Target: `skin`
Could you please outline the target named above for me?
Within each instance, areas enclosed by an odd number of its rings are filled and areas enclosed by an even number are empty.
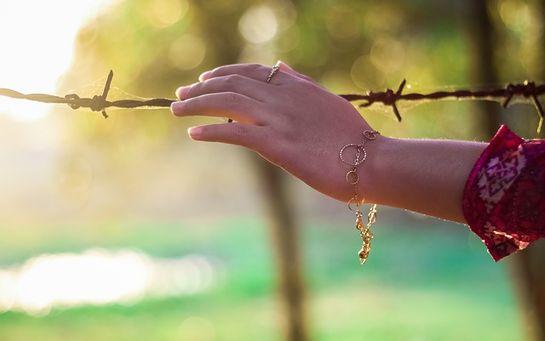
[[[228,143],[242,146],[251,149],[270,162],[290,173],[318,191],[330,197],[346,202],[354,195],[354,187],[346,183],[345,176],[349,168],[339,160],[339,150],[345,144],[361,142],[363,131],[372,129],[351,103],[325,89],[310,78],[297,72],[284,63],[280,62],[280,71],[274,75],[270,83],[265,83],[272,67],[256,64],[238,64],[222,66],[202,74],[197,83],[179,88],[175,93],[180,100],[172,104],[171,110],[177,117],[202,115],[233,118],[236,122],[206,125],[190,128],[188,132],[192,140]],[[358,168],[359,181],[358,189],[365,201],[406,209],[457,222],[465,223],[461,205],[465,182],[473,166],[487,143],[447,140],[399,139],[378,135],[376,139],[366,143],[367,159]]]

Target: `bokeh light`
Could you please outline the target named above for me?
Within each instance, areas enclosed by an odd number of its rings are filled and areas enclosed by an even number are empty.
[[[110,251],[99,249],[91,249],[78,254],[46,254],[30,259],[20,266],[0,269],[0,311],[19,310],[34,314],[44,314],[56,307],[70,307],[82,305],[100,305],[116,303],[135,303],[144,298],[176,296],[198,293],[210,287],[216,275],[216,265],[202,256],[190,255],[175,259],[156,259],[136,250],[124,250]]]
[[[243,37],[248,41],[255,44],[268,42],[275,37],[278,30],[278,21],[274,12],[268,5],[256,5],[256,6],[248,8],[239,21],[239,30]]]
[[[237,146],[191,141],[185,132],[189,126],[224,122],[223,118],[175,117],[166,109],[110,110],[108,119],[88,110],[0,99],[0,340],[152,340],[281,339],[286,316],[279,294],[278,254],[265,208],[264,182],[249,151]],[[100,93],[109,69],[116,73],[109,99],[173,98],[176,87],[196,82],[199,74],[224,64],[255,62],[270,65],[280,59],[335,93],[357,93],[396,87],[406,77],[406,92],[423,92],[483,85],[475,81],[474,17],[467,2],[445,1],[354,1],[138,0],[85,0],[77,1],[3,0],[0,15],[0,40],[3,44],[0,67],[0,86],[25,92],[74,93],[91,97]],[[492,263],[478,239],[460,226],[395,209],[381,207],[373,259],[362,269],[353,255],[359,245],[344,204],[325,197],[290,177],[284,183],[294,204],[292,209],[300,230],[298,245],[302,258],[311,339],[338,340],[369,338],[375,340],[521,340],[525,327],[505,265]],[[544,28],[542,14],[535,2],[519,0],[490,0],[488,13],[497,38],[493,57],[499,80],[540,79]],[[398,124],[389,107],[378,105],[361,109],[362,116],[383,135],[404,138],[432,138],[479,139],[483,131],[476,114],[479,108],[472,102],[397,103],[404,119]],[[521,121],[536,122],[534,110],[522,105],[508,110]]]
[[[141,7],[141,11],[147,20],[149,24],[156,28],[161,29],[173,25],[183,18],[189,9],[189,5],[188,1],[172,0],[155,0],[153,1],[147,1],[145,5]]]
[[[170,47],[168,55],[171,64],[174,67],[181,70],[190,70],[199,66],[205,58],[206,52],[206,45],[202,38],[198,36],[190,34],[185,34],[173,41]]]

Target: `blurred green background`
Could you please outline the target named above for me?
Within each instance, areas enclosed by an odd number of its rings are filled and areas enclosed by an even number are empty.
[[[166,110],[110,110],[108,120],[95,113],[55,106],[46,114],[32,115],[45,106],[14,110],[0,104],[0,340],[282,340],[287,319],[278,288],[279,276],[270,223],[263,213],[269,204],[250,153],[235,146],[191,142],[185,130],[193,125],[219,121],[211,118],[175,118]],[[272,64],[280,59],[340,94],[395,88],[404,77],[415,91],[494,85],[501,86],[504,82],[543,78],[544,4],[538,1],[508,0],[484,1],[486,21],[471,0],[367,1],[103,0],[98,8],[88,6],[93,1],[50,3],[39,11],[37,0],[6,0],[6,16],[23,16],[30,7],[43,22],[40,27],[21,17],[21,27],[8,27],[11,36],[26,26],[42,43],[29,60],[4,67],[19,70],[16,77],[28,79],[18,91],[34,92],[40,72],[28,73],[26,67],[46,70],[65,51],[54,48],[58,37],[48,32],[48,27],[65,27],[64,20],[77,20],[68,50],[72,55],[55,86],[57,94],[99,95],[108,70],[115,72],[110,99],[172,97],[177,86],[196,82],[199,74],[223,64],[241,62]],[[291,200],[299,233],[308,339],[316,340],[520,340],[528,338],[525,305],[518,303],[513,260],[495,264],[480,241],[463,226],[380,206],[373,251],[367,264],[360,266],[355,255],[360,243],[346,205],[323,197],[295,179],[285,178],[283,183]],[[483,126],[483,108],[474,103],[443,101],[418,105],[399,104],[405,121],[398,123],[388,108],[374,107],[361,112],[372,126],[387,136],[421,138],[488,139],[491,131]],[[477,26],[484,22],[494,38],[490,62],[496,78],[491,81],[479,77]],[[516,104],[498,117],[521,133],[534,131],[537,121],[532,107]],[[6,47],[0,60],[24,58],[16,45]],[[20,85],[0,76],[1,86]]]

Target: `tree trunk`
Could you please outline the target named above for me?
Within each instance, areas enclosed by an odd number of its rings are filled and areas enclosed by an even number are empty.
[[[516,276],[519,289],[519,293],[524,311],[526,326],[526,332],[530,340],[545,340],[545,272],[544,268],[545,252],[545,243],[542,241],[520,252],[514,256],[514,263],[515,267],[514,272]]]
[[[494,53],[495,35],[494,28],[488,13],[486,0],[468,0],[470,8],[470,12],[468,16],[470,19],[468,36],[470,37],[470,41],[473,54],[472,59],[473,63],[472,68],[473,81],[477,84],[494,84],[498,83],[497,71],[494,62]],[[482,138],[488,140],[495,134],[501,122],[501,117],[497,103],[485,101],[481,101],[476,103],[478,107],[478,118],[481,129]]]
[[[520,295],[525,311],[525,315],[527,323],[527,331],[531,340],[545,340],[545,245],[545,241],[542,240],[516,255],[514,260],[517,268],[515,269],[518,279],[517,283],[520,290]],[[545,24],[545,0],[541,0],[537,9],[541,15],[542,24]],[[526,136],[538,137],[534,128],[527,132]],[[542,69],[538,71],[541,77],[535,78],[545,78],[545,67],[542,66]],[[541,45],[541,58],[545,57],[545,48]],[[545,35],[541,35],[544,37],[543,43],[545,43]]]
[[[524,317],[526,333],[530,340],[545,340],[545,268],[543,263],[545,259],[545,243],[535,243],[528,249],[511,256],[512,260],[512,270],[518,289],[518,295],[520,299]],[[475,69],[473,74],[478,77],[477,82],[484,84],[489,83],[493,84],[497,83],[497,73],[494,67],[494,45],[495,41],[494,30],[487,8],[487,0],[469,0],[472,12],[470,16],[473,20],[470,35],[475,53]],[[501,117],[496,103],[481,103],[480,108],[484,138],[490,139],[497,130],[501,121]],[[545,0],[542,1],[545,9]],[[545,23],[545,13],[543,17]]]
[[[301,258],[298,240],[298,231],[294,211],[294,207],[287,190],[284,172],[257,156],[253,156],[253,162],[257,170],[265,199],[268,222],[275,251],[277,264],[279,271],[279,284],[282,301],[281,318],[284,328],[284,334],[285,340],[294,341],[303,341],[308,339],[306,324],[306,317],[304,305],[304,285],[302,273]]]
[[[268,217],[268,226],[272,240],[278,271],[279,290],[283,333],[287,341],[304,341],[308,339],[307,334],[304,307],[304,287],[298,243],[298,231],[295,219],[295,211],[287,193],[284,174],[281,170],[252,153],[251,161],[254,165],[258,175],[264,200],[264,204]],[[206,12],[203,16],[208,18],[205,28],[207,30],[210,44],[216,50],[215,59],[217,63],[226,64],[237,63],[243,44],[240,40],[238,32],[232,22],[238,20],[242,13],[235,11],[229,14],[227,19],[225,14],[213,14],[217,17],[212,17],[203,3],[195,2],[196,7],[201,11]]]

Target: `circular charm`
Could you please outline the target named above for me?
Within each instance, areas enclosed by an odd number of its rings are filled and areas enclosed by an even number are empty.
[[[363,136],[368,140],[375,140],[377,135],[380,133],[377,131],[369,130],[367,130],[363,132]]]
[[[339,153],[340,160],[344,163],[350,166],[355,167],[361,164],[365,161],[367,155],[366,154],[365,148],[360,144],[361,145],[355,144],[347,144],[342,147]],[[355,160],[352,162],[348,162],[345,158],[345,152],[350,148],[354,148],[355,150]]]
[[[346,173],[346,181],[351,185],[356,185],[359,181],[359,176],[355,168]]]
[[[356,196],[354,196],[348,201],[347,205],[349,210],[353,212],[358,212],[360,208],[361,204],[358,200]]]

